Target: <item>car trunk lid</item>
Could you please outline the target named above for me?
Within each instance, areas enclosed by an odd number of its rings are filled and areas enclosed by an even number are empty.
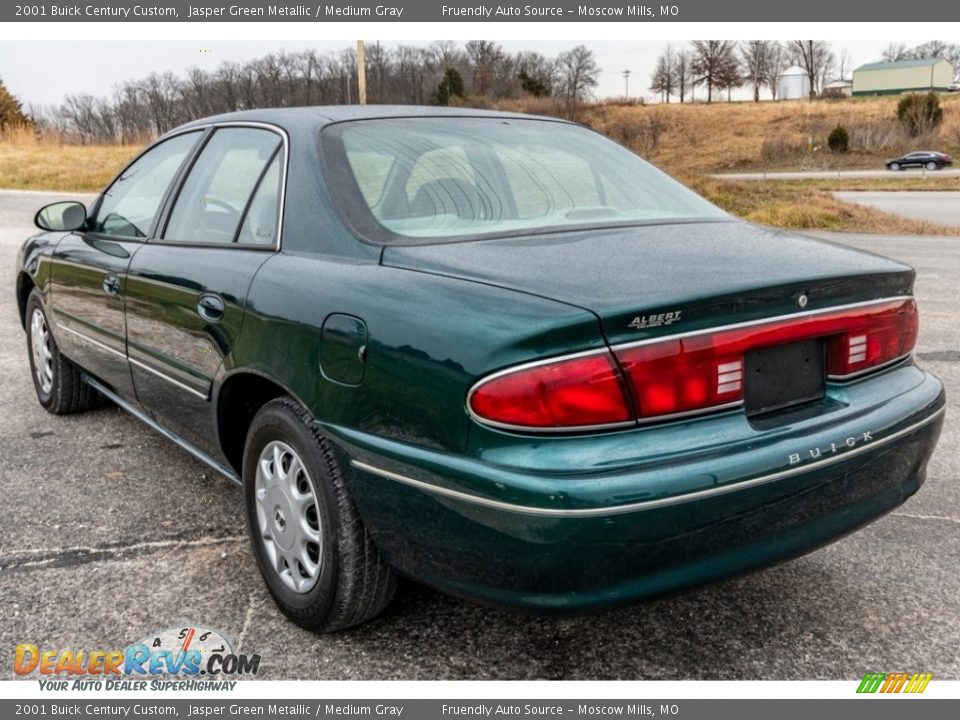
[[[684,332],[911,293],[914,273],[910,267],[885,258],[832,243],[739,222],[730,221],[639,226],[433,244],[385,247],[382,262],[387,266],[444,275],[525,292],[589,310],[599,317],[608,343],[615,344]]]

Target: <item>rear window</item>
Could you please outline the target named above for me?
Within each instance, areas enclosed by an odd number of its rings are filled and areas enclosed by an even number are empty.
[[[329,184],[350,224],[366,239],[381,243],[449,240],[567,228],[728,219],[727,214],[622,147],[584,128],[560,122],[516,119],[447,117],[366,120],[334,124],[322,132]]]

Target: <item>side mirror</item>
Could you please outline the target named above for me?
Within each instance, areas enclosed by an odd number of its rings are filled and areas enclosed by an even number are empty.
[[[81,203],[73,201],[63,201],[47,205],[40,209],[35,216],[34,223],[41,229],[49,231],[73,231],[82,228],[86,222],[87,214],[85,206]]]

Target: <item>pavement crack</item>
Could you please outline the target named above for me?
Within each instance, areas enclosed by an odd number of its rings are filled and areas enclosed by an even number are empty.
[[[242,627],[237,640],[236,652],[241,654],[246,634],[253,618],[254,605],[255,601],[255,594],[251,592],[248,598],[247,607],[244,616]]]
[[[960,518],[940,515],[935,515],[901,512],[893,512],[891,515],[913,519],[942,521],[960,524]]]
[[[931,361],[954,362],[960,362],[960,350],[944,350],[940,351],[935,351],[916,353],[919,359]]]
[[[0,576],[24,571],[75,566],[95,562],[106,562],[124,560],[161,551],[246,542],[246,536],[208,536],[194,539],[173,539],[88,547],[44,548],[37,548],[0,554]]]

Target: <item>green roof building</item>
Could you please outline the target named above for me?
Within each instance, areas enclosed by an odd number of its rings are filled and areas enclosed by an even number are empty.
[[[892,62],[880,62],[863,65],[853,70],[853,96],[896,94],[911,92],[946,91],[953,81],[954,69],[948,61],[935,58],[904,60]]]

